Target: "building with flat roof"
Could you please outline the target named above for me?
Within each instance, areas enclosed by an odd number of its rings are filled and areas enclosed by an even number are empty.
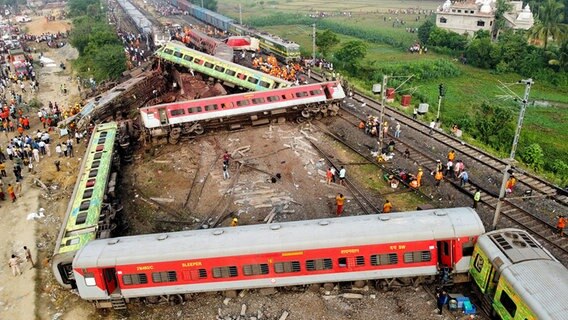
[[[496,0],[467,0],[455,1],[447,0],[436,10],[436,25],[441,28],[461,34],[468,34],[473,35],[476,31],[481,30],[491,31],[495,22]],[[506,13],[504,17],[507,26],[513,29],[521,29],[526,30],[532,27],[534,20],[532,13],[528,4],[523,8],[522,1],[509,1],[512,7],[511,11]]]

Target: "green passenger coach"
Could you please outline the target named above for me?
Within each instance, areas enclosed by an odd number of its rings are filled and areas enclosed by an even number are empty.
[[[117,132],[117,122],[99,124],[92,133],[80,170],[75,187],[68,206],[66,214],[59,233],[52,261],[52,268],[57,281],[65,287],[71,288],[73,284],[71,263],[75,253],[87,243],[95,239],[109,237],[111,226],[110,221],[114,216],[114,210],[109,202],[108,186],[115,157],[114,150]]]
[[[484,304],[491,307],[493,315],[500,319],[511,320],[553,320],[568,319],[568,270],[530,235],[526,231],[515,229],[502,229],[487,233],[479,237],[471,260],[470,273],[481,296]]]

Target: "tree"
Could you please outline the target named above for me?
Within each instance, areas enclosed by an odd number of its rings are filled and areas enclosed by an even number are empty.
[[[355,40],[344,43],[340,49],[336,52],[335,57],[339,65],[345,70],[351,73],[351,74],[355,74],[359,68],[360,65],[367,52],[368,48],[366,43],[362,41]]]
[[[505,13],[506,13],[512,10],[512,6],[509,2],[508,0],[497,0],[496,4],[495,17],[495,22],[493,25],[493,35],[495,39],[498,39],[501,31],[503,29],[506,27],[506,21],[504,17]]]
[[[472,40],[467,47],[465,51],[465,56],[467,59],[468,63],[481,68],[491,68],[494,64],[492,58],[493,44],[490,38],[486,37],[487,38],[477,38]]]
[[[559,71],[568,71],[568,36],[561,44],[558,48],[556,48],[549,52],[549,58],[548,64],[557,67]]]
[[[203,3],[204,7],[212,11],[216,11],[217,9],[217,0],[191,0],[191,4],[192,3],[199,6]]]
[[[428,39],[429,41],[430,34],[435,27],[436,29],[436,27],[432,21],[428,20],[427,19],[418,29],[418,37],[422,44],[428,44]]]
[[[100,6],[100,1],[98,0],[69,0],[68,3],[70,16],[73,17],[81,16],[83,15],[87,15],[89,6],[94,6],[97,8],[101,7]]]
[[[316,35],[316,44],[324,57],[327,57],[328,53],[331,48],[339,43],[339,39],[335,33],[328,29],[321,33],[318,32]]]
[[[564,17],[564,4],[553,0],[547,0],[540,9],[538,16],[538,21],[529,31],[529,40],[533,41],[538,40],[542,42],[545,49],[547,48],[550,37],[555,41],[562,41],[566,36],[566,32],[568,32],[566,25],[562,24]]]
[[[513,117],[511,110],[505,108],[492,105],[484,102],[477,111],[474,128],[477,131],[475,136],[484,143],[492,146],[498,149],[505,146],[509,140],[504,138],[508,136],[508,132],[511,127],[511,121]]]

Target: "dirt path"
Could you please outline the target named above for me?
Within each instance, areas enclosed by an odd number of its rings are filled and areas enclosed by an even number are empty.
[[[52,158],[44,157],[38,163],[34,163],[35,174],[23,170],[23,186],[16,202],[12,204],[8,201],[0,202],[0,212],[2,219],[0,226],[0,253],[2,257],[0,273],[0,319],[35,319],[37,315],[44,313],[36,310],[36,286],[41,289],[41,284],[37,281],[39,273],[50,269],[49,265],[42,261],[37,261],[38,250],[45,250],[45,246],[36,237],[45,219],[49,219],[55,215],[61,216],[63,212],[52,212],[46,211],[46,218],[35,221],[26,220],[27,215],[32,212],[38,212],[42,190],[32,185],[35,178],[41,178],[46,173],[48,166],[53,166],[54,154],[54,144],[52,144]],[[39,101],[47,105],[49,101],[57,101],[58,105],[66,106],[78,100],[77,87],[70,79],[69,67],[64,71],[57,67],[49,67],[41,68],[36,68],[41,89],[35,94]],[[69,27],[67,22],[58,21],[51,23],[46,23],[44,17],[34,17],[34,21],[27,25],[29,30],[39,34],[46,31],[53,32],[62,31]],[[76,58],[76,51],[67,45],[63,48],[44,50],[44,55],[58,62]],[[23,262],[21,265],[22,275],[14,277],[8,265],[8,259],[13,254],[18,255]],[[31,130],[27,130],[24,134],[32,134],[41,128],[35,109],[28,112],[31,122]],[[25,262],[24,245],[30,248],[34,257],[36,268],[30,269],[30,263]],[[15,184],[15,179],[11,171],[13,167],[12,161],[8,161],[7,166],[8,177],[3,179],[6,188],[8,183]],[[0,138],[0,145],[5,149],[8,139],[15,137],[12,133],[8,135],[1,133]],[[61,83],[66,83],[70,92],[65,96],[61,95],[59,88]],[[24,95],[24,100],[28,101],[33,97],[29,90]],[[52,132],[52,140],[58,141],[58,135]],[[38,59],[38,55],[34,55],[34,59]],[[46,253],[49,257],[52,253]]]

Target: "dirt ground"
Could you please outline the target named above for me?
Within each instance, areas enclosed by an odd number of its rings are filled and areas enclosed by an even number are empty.
[[[47,21],[45,17],[41,16],[33,16],[29,18],[33,19],[31,22],[23,24],[24,28],[27,29],[27,33],[35,35],[40,35],[43,33],[54,33],[67,31],[71,29],[71,22],[67,20],[63,20]]]
[[[34,319],[44,311],[37,308],[36,289],[42,289],[40,278],[49,269],[42,257],[51,256],[53,248],[52,237],[59,223],[68,199],[64,199],[63,190],[52,190],[60,195],[48,197],[44,191],[34,185],[34,179],[53,182],[55,186],[68,187],[73,185],[78,158],[62,160],[63,168],[63,173],[55,174],[53,153],[52,158],[44,157],[35,166],[33,173],[24,172],[24,178],[22,186],[22,192],[18,193],[18,199],[15,204],[8,201],[0,202],[0,210],[4,217],[3,222],[0,226],[0,251],[5,262],[0,270],[0,319]],[[68,72],[64,72],[58,67],[40,69],[37,65],[36,70],[41,88],[37,94],[37,98],[47,105],[47,101],[57,101],[59,105],[65,106],[77,100],[77,92],[70,85],[70,93],[66,96],[61,95],[59,91],[59,84],[64,82],[70,84]],[[23,245],[29,246],[35,259],[35,269],[30,269],[30,264],[25,262],[21,265],[23,275],[14,277],[7,265],[7,261],[11,254],[15,254],[25,261]],[[56,32],[67,28],[67,23],[61,21],[46,23],[42,17],[33,17],[33,22],[27,24],[28,28],[39,34],[46,31]],[[61,49],[49,50],[43,48],[46,56],[60,62],[76,57],[76,52],[67,46]],[[32,212],[38,212],[39,207],[46,207],[46,217],[36,221],[29,221],[25,218]],[[29,133],[36,131],[40,126],[35,110],[29,110],[32,128]],[[0,145],[4,148],[9,138],[14,135],[1,134],[0,139]],[[12,174],[3,179],[5,185],[16,182]],[[24,100],[28,101],[32,97],[29,91],[24,94]],[[51,133],[52,139],[58,141],[57,135]],[[12,167],[9,163],[6,171],[11,172]],[[48,200],[61,200],[53,201],[48,204]]]

